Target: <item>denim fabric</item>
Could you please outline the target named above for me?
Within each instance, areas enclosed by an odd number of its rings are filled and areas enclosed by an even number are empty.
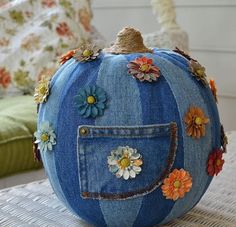
[[[74,70],[76,66],[76,64],[74,64],[74,60],[70,60],[64,65],[59,69],[53,77],[51,83],[51,91],[50,89],[51,94],[48,99],[47,104],[40,105],[38,123],[38,125],[45,121],[49,121],[53,128],[56,129],[57,121],[57,117],[59,110],[59,98],[61,95],[63,89],[70,75]],[[42,159],[46,172],[47,175],[54,190],[56,194],[60,199],[60,200],[64,202],[68,209],[73,210],[68,203],[66,197],[65,197],[58,180],[58,173],[56,172],[55,161],[55,157],[54,152],[41,152],[41,155]]]
[[[88,134],[84,136],[79,134],[78,139],[78,157],[81,187],[81,193],[91,193],[88,197],[95,198],[103,198],[103,194],[107,195],[106,199],[116,199],[119,195],[123,195],[123,198],[135,197],[147,194],[148,193],[153,190],[156,185],[161,183],[163,174],[169,166],[168,160],[175,158],[175,151],[170,154],[171,138],[171,128],[169,123],[164,125],[156,125],[133,127],[108,127],[80,126],[78,130],[78,135],[81,128],[85,128],[88,130]],[[142,156],[143,162],[142,171],[135,179],[127,181],[127,180],[116,178],[112,173],[108,171],[107,158],[112,150],[116,149],[119,146],[128,146],[136,149]],[[153,184],[153,188],[149,186]],[[129,193],[129,196],[124,196]],[[172,140],[176,139],[174,136]]]
[[[56,193],[62,201],[80,217],[96,226],[152,226],[161,222],[164,223],[188,211],[198,202],[208,186],[212,178],[207,175],[206,166],[208,155],[214,147],[220,146],[220,126],[218,113],[214,99],[209,88],[205,88],[200,82],[195,79],[189,71],[187,60],[176,53],[155,48],[155,54],[138,54],[122,55],[102,54],[97,60],[86,63],[75,63],[71,60],[64,64],[52,81],[52,89],[47,103],[41,105],[39,115],[39,124],[46,119],[52,124],[57,136],[57,144],[53,147],[53,151],[42,154],[45,167]],[[121,194],[135,190],[140,191],[160,176],[160,172],[166,167],[165,161],[169,151],[170,140],[168,126],[164,127],[168,131],[162,136],[154,130],[161,124],[167,124],[173,121],[177,123],[178,129],[178,147],[173,168],[183,168],[191,173],[193,180],[193,186],[190,192],[186,194],[184,198],[176,201],[168,200],[164,197],[160,188],[135,195],[125,200],[105,199],[101,197],[93,200],[87,196],[85,200],[80,196],[81,192]],[[126,181],[115,177],[109,170],[107,164],[107,157],[114,148],[127,145],[136,149],[142,154],[144,163],[140,174],[134,179]],[[87,85],[96,85],[104,89],[108,96],[107,107],[103,115],[94,119],[80,117],[74,98],[77,94],[78,89]],[[144,55],[151,58],[160,69],[162,76],[154,83],[141,82],[128,74],[127,63],[136,57]],[[190,105],[198,105],[210,119],[210,123],[206,126],[206,136],[197,141],[186,135],[183,118]],[[89,127],[89,135],[80,137],[77,132],[78,127]],[[150,125],[148,130],[146,132],[146,125]],[[78,155],[77,152],[77,138],[78,140]],[[118,127],[122,125],[125,129]],[[135,136],[137,132],[140,136]]]
[[[135,125],[142,125],[142,117],[141,113],[142,111],[140,101],[140,96],[139,91],[137,87],[136,81],[127,73],[127,61],[124,56],[109,55],[109,53],[101,64],[99,74],[97,80],[97,85],[105,88],[110,97],[108,102],[109,106],[103,117],[95,119],[95,125],[98,126]],[[100,206],[103,214],[106,221],[107,226],[132,226],[139,212],[142,202],[142,197],[138,197],[140,198],[130,199],[126,201],[114,201],[100,200]]]
[[[211,131],[211,123],[206,126],[206,135],[199,140],[195,140],[186,135],[185,129],[183,132],[184,144],[184,169],[190,172],[193,179],[193,186],[190,192],[182,199],[177,201],[174,206],[169,215],[164,219],[162,223],[165,223],[175,218],[188,211],[199,199],[203,194],[205,187],[209,180],[206,170],[206,164],[208,156],[212,149],[212,137],[214,132]],[[190,105],[195,105],[201,108],[208,117],[212,117],[209,114],[208,108],[203,98],[200,94],[199,89],[193,81],[194,77],[190,74],[187,73],[177,66],[173,65],[172,61],[171,56],[167,59],[169,60],[160,59],[161,67],[163,75],[167,80],[170,85],[175,96],[178,104],[182,119],[183,119]],[[183,85],[180,88],[179,84]],[[175,64],[176,59],[173,60]],[[158,55],[162,57],[162,54]],[[194,165],[192,164],[194,159]]]
[[[56,170],[59,174],[59,180],[60,184],[69,204],[73,208],[74,212],[86,221],[94,225],[106,226],[102,215],[98,201],[94,200],[85,200],[80,197],[80,185],[78,173],[77,154],[77,127],[82,124],[94,125],[94,119],[88,118],[81,118],[75,103],[75,97],[79,89],[87,85],[95,85],[100,65],[103,59],[103,55],[101,55],[96,61],[79,64],[74,72],[70,74],[61,94],[60,105],[58,109],[59,112],[57,122],[57,144],[54,151],[55,157]],[[91,209],[93,214],[91,216]]]
[[[171,89],[164,76],[162,74],[156,83],[147,83],[136,80],[140,94],[141,103],[142,109],[142,121],[143,125],[153,124],[158,123],[165,123],[173,121],[176,121],[178,126],[178,146],[176,154],[175,162],[173,168],[183,168],[183,158],[184,154],[183,149],[183,144],[181,122],[178,107],[175,98]],[[144,197],[143,200],[142,206],[140,210],[140,214],[135,222],[135,225],[140,225],[144,226],[154,224],[159,222],[166,217],[172,208],[175,202],[171,200],[166,200],[163,196],[161,188],[158,189]],[[159,58],[153,58],[153,54],[145,54],[146,57],[153,59],[155,66],[162,67],[159,64]],[[128,62],[134,59],[139,56],[143,56],[140,54],[133,54],[131,55],[126,55]],[[152,204],[151,210],[150,208],[150,204]]]

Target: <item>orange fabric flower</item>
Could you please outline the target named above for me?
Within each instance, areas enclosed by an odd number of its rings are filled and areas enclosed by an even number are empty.
[[[192,179],[189,173],[183,169],[177,170],[179,169],[175,169],[169,174],[168,178],[165,179],[161,188],[164,196],[167,198],[165,199],[171,199],[175,201],[180,198],[183,198],[187,192],[189,192],[192,186]]]
[[[11,77],[9,72],[4,68],[0,68],[0,85],[5,89],[8,87],[11,82]]]
[[[60,57],[60,63],[61,65],[65,63],[67,61],[72,58],[78,49],[73,49],[75,50],[71,50],[69,51],[65,54]]]
[[[129,75],[130,74],[141,81],[149,81],[147,82],[157,81],[158,77],[160,77],[160,70],[157,66],[153,65],[153,60],[149,58],[144,57],[141,57],[137,58],[133,61],[129,62],[129,63],[127,66],[129,70],[128,71]]]
[[[209,121],[209,120],[205,115],[202,109],[198,107],[194,106],[191,106],[186,114],[184,118],[184,121],[186,125],[186,129],[187,135],[198,139],[203,136],[205,136],[205,126]]]
[[[217,89],[215,85],[215,82],[212,78],[209,82],[210,86],[210,88],[215,99],[216,103],[218,103],[217,93]]]
[[[222,157],[223,155],[223,151],[220,149],[215,149],[209,156],[207,164],[207,169],[208,175],[212,176],[216,175],[217,176],[220,171],[221,171],[224,164],[224,161]]]

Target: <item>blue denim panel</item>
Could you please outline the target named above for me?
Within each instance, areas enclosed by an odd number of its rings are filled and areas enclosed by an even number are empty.
[[[220,147],[220,126],[221,128],[220,122],[219,115],[216,103],[211,91],[209,87],[205,88],[202,84],[202,83],[195,79],[195,77],[190,73],[189,72],[189,76],[199,89],[199,91],[208,108],[210,121],[211,121],[211,128],[212,134],[215,136],[212,136],[212,149],[218,147]],[[168,53],[164,55],[164,57],[171,61],[173,63],[181,67],[181,65],[177,62],[181,62],[186,65],[187,69],[189,69],[189,65],[188,67],[189,62],[188,60],[184,58],[180,55],[179,54],[168,51],[165,52]],[[208,184],[207,182],[203,195],[204,194],[208,187],[212,179],[213,178],[209,176],[208,180]],[[159,54],[157,50],[154,51],[158,54]],[[163,57],[163,52],[162,54],[161,52],[162,56]],[[200,196],[199,201],[201,198]]]
[[[169,169],[171,164],[168,160],[173,160],[175,157],[175,148],[171,148],[176,139],[173,135],[171,143],[171,124],[156,125],[133,127],[126,126],[120,127],[100,127],[86,126],[82,125],[78,130],[79,133],[80,128],[87,128],[88,134],[84,136],[79,134],[78,141],[79,162],[80,170],[81,192],[87,193],[86,197],[91,198],[119,199],[118,196],[121,195],[123,199],[131,197],[132,198],[150,193],[152,191],[162,182],[164,173]],[[122,178],[118,178],[108,170],[107,157],[111,155],[111,151],[120,146],[128,146],[137,150],[142,156],[143,163],[141,172],[135,179],[125,180]],[[102,195],[107,195],[106,197]]]
[[[158,54],[158,51],[162,56],[162,57],[166,56],[170,56],[172,59],[171,61],[177,65],[181,66],[181,68],[186,70],[187,69],[188,71],[189,67],[189,60],[185,58],[185,57],[178,53],[168,50],[163,51],[157,50],[155,47],[154,52],[154,53]]]
[[[165,78],[161,75],[157,82],[147,83],[149,82],[141,82],[135,79],[138,85],[140,93],[140,97],[142,101],[142,113],[143,124],[165,123],[173,121],[177,122],[178,128],[178,141],[177,156],[176,156],[173,168],[182,168],[184,164],[184,159],[182,131],[182,125],[178,108],[175,98],[171,89]],[[140,213],[135,223],[137,225],[139,224],[145,226],[151,223],[154,224],[159,222],[165,218],[168,214],[174,205],[174,201],[170,200],[166,200],[163,196],[161,188],[160,188],[155,191],[151,193],[144,197]],[[158,57],[152,54],[142,54],[142,55],[152,59],[155,66],[161,67],[158,60],[159,56]],[[140,55],[137,54],[136,56],[131,55],[127,55],[128,62],[129,61],[133,60]]]
[[[196,80],[194,76],[193,77],[191,73],[189,75],[192,80],[196,85],[199,89],[199,91],[208,108],[210,122],[211,122],[212,140],[212,149],[210,152],[215,148],[220,147],[220,126],[221,128],[220,122],[219,115],[216,103],[215,102],[214,96],[213,96],[211,91],[209,87],[207,87],[205,88],[202,83]],[[208,176],[208,181],[202,195],[199,199],[193,206],[194,207],[199,201],[209,186],[213,177]],[[181,61],[179,60],[183,60],[183,58],[180,54],[180,56],[175,56],[175,59]],[[173,55],[178,55],[175,53],[168,53],[173,59]],[[188,62],[186,59],[187,64],[188,66]]]
[[[73,59],[71,59],[62,66],[56,73],[53,77],[53,81],[57,83],[51,84],[50,95],[46,103],[41,105],[38,117],[38,125],[45,121],[49,121],[57,135],[56,125],[57,127],[57,117],[59,110],[59,102],[60,96],[65,85],[70,75],[74,70],[76,66]],[[67,202],[67,200],[62,190],[58,179],[58,175],[56,171],[55,162],[55,147],[53,147],[53,150],[48,152],[41,152],[42,159],[46,172],[54,191],[60,200],[64,202],[68,209],[72,210],[70,206]]]
[[[112,126],[117,125],[142,125],[142,111],[140,101],[140,95],[135,81],[127,73],[127,65],[128,63],[124,56],[120,55],[107,55],[102,64],[101,65],[99,74],[97,82],[97,85],[102,87],[106,90],[110,97],[109,107],[108,111],[105,111],[104,115],[101,119],[96,119],[95,124],[96,125]],[[132,226],[136,218],[142,203],[142,197],[138,198],[132,199],[125,201],[112,201],[100,200],[100,206],[107,224],[109,226]],[[114,99],[113,94],[115,94],[115,98]],[[129,209],[129,212],[126,210]]]
[[[164,219],[162,223],[166,223],[170,220],[179,216],[190,209],[199,199],[202,195],[209,178],[206,171],[206,162],[208,158],[208,155],[212,148],[212,140],[211,123],[206,125],[206,135],[200,139],[193,139],[186,135],[185,129],[183,129],[184,147],[184,166],[185,170],[189,171],[193,179],[193,186],[190,192],[187,193],[183,199],[179,199],[175,204],[172,210],[168,216]],[[163,75],[169,83],[176,98],[177,104],[178,104],[182,120],[191,105],[200,107],[209,118],[210,116],[208,108],[204,100],[200,94],[198,87],[194,84],[190,75],[172,63],[171,64],[172,59],[170,56],[168,60],[165,60],[166,56],[159,60],[162,65],[161,70]],[[159,56],[163,56],[160,52]]]
[[[95,61],[83,63],[79,63],[76,69],[69,77],[70,77],[65,86],[62,92],[60,103],[57,129],[61,132],[57,136],[57,145],[55,151],[56,168],[59,175],[59,181],[69,204],[78,215],[86,221],[95,225],[105,226],[105,222],[102,213],[100,209],[99,202],[95,200],[85,200],[80,197],[80,185],[78,173],[77,154],[77,127],[82,124],[94,125],[94,119],[81,117],[75,103],[75,97],[77,94],[79,89],[87,85],[95,85],[100,65],[103,59],[103,55],[99,55],[101,56]],[[94,215],[90,215],[92,211]]]
[[[212,149],[210,152],[215,148],[219,148],[221,145],[220,138],[221,140],[221,127],[219,115],[215,99],[209,87],[202,89],[202,84],[193,77],[194,82],[199,88],[199,90],[208,107],[209,112],[209,116],[211,124],[212,135]],[[209,179],[206,185],[202,195],[193,207],[197,204],[202,197],[209,186],[213,178],[209,176]],[[206,167],[207,169],[207,164]]]

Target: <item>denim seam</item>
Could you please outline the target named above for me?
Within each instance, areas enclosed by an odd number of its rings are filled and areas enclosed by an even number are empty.
[[[123,200],[143,196],[152,192],[158,188],[162,183],[165,178],[167,177],[171,170],[175,160],[177,147],[177,140],[178,128],[176,124],[177,123],[172,123],[170,129],[170,142],[169,153],[167,159],[167,165],[166,167],[159,178],[149,186],[142,189],[130,192],[122,193],[103,193],[89,192],[83,191],[82,187],[81,190],[81,194],[82,198],[87,199],[91,199],[118,200]]]
[[[114,127],[97,127],[82,125],[78,127],[78,137],[82,139],[91,139],[99,137],[99,138],[103,137],[124,138],[141,138],[145,136],[147,138],[159,137],[164,136],[168,133],[170,132],[171,126],[176,123],[175,122],[171,122],[171,123],[163,125],[151,125],[140,127],[123,127],[125,126],[118,127],[120,126]],[[84,135],[80,135],[80,129],[83,128],[88,128],[89,132],[89,134]],[[107,130],[107,132],[99,132],[102,130]],[[138,133],[134,131],[139,130]],[[122,132],[120,130],[126,130]],[[129,135],[126,135],[128,131]]]

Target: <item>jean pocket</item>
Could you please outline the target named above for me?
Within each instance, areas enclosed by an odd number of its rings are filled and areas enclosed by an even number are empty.
[[[158,124],[142,126],[115,126],[107,127],[86,125],[82,125],[78,127],[77,155],[78,159],[78,166],[80,185],[80,190],[82,198],[102,199],[115,200],[119,200],[141,196],[150,193],[159,187],[170,172],[175,159],[177,146],[177,126],[175,122],[167,124]]]

